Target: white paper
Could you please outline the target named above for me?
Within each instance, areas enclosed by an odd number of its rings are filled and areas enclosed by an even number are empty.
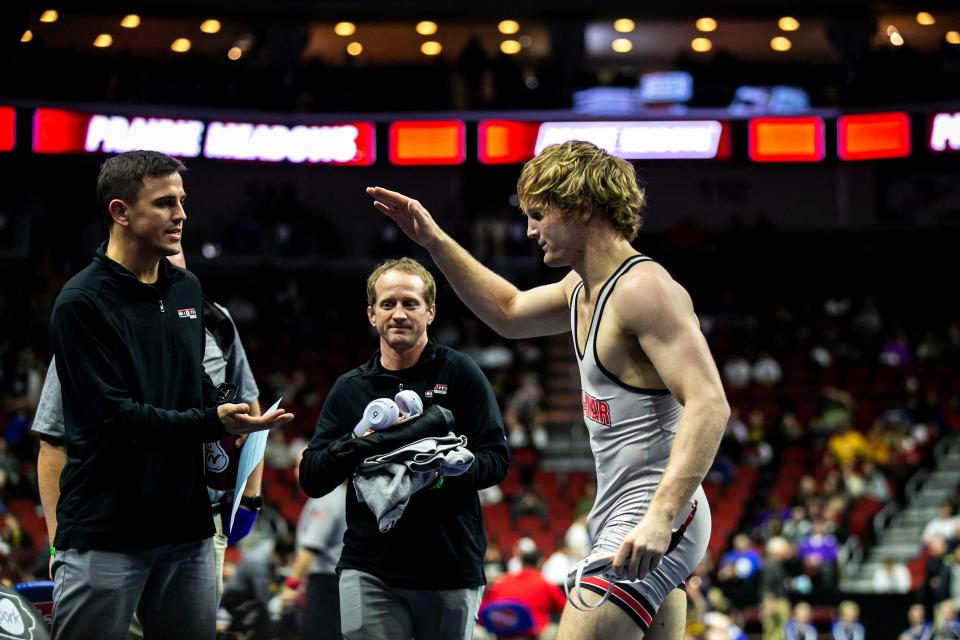
[[[247,480],[254,469],[263,458],[269,430],[263,430],[249,434],[242,447],[239,462],[233,502],[229,524],[229,530],[232,530],[234,521]],[[263,415],[269,414],[279,408],[282,398],[281,396]]]

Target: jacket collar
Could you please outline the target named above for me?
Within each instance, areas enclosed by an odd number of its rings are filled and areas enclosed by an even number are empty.
[[[418,370],[422,367],[435,360],[437,356],[437,343],[430,339],[429,340],[416,364],[406,369],[396,371],[385,369],[381,363],[381,350],[377,349],[372,356],[365,364],[361,366],[361,371],[364,376],[371,376],[384,375],[395,376]]]
[[[122,265],[106,256],[106,249],[108,241],[104,241],[97,250],[94,257],[94,262],[99,264],[109,272],[111,279],[123,288],[131,292],[137,292],[154,297],[156,293],[165,294],[172,284],[186,277],[184,271],[174,266],[167,259],[161,259],[158,268],[158,281],[153,284],[146,284],[142,282],[131,272]]]

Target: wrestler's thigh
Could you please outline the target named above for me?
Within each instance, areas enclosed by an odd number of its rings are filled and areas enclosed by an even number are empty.
[[[654,617],[646,636],[646,640],[679,640],[683,638],[686,625],[687,598],[685,592],[679,589],[674,589],[666,598]]]
[[[644,638],[643,630],[636,622],[611,601],[603,603],[599,609],[591,611],[581,611],[568,604],[564,609],[557,634],[556,640],[594,640],[598,638],[615,638],[619,640],[640,640]],[[600,595],[584,590],[581,595],[586,603],[592,605],[600,599]]]

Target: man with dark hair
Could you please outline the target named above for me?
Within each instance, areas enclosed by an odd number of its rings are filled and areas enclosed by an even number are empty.
[[[185,197],[179,161],[155,152],[135,150],[105,161],[98,182],[98,195],[109,217],[109,238],[97,252],[91,264],[65,284],[55,303],[49,329],[62,391],[67,460],[61,476],[53,566],[54,587],[53,634],[59,638],[124,638],[135,610],[148,637],[209,638],[215,633],[216,593],[212,544],[213,521],[206,489],[202,443],[216,441],[230,433],[244,434],[289,422],[293,416],[280,409],[260,417],[249,416],[250,406],[220,397],[203,370],[204,340],[203,298],[199,282],[190,272],[172,267],[165,258],[181,252]]]
[[[205,443],[208,491],[213,509],[216,533],[213,539],[216,570],[218,600],[223,591],[222,572],[227,545],[239,541],[250,531],[262,506],[261,490],[263,463],[262,458],[251,473],[245,487],[232,529],[228,522],[235,496],[231,490],[236,481],[237,461],[240,451],[230,445],[234,442],[240,447],[245,437],[230,435],[221,443]],[[56,508],[60,493],[60,476],[67,460],[61,391],[54,357],[49,366],[31,429],[40,439],[37,463],[37,480],[49,541],[55,540],[57,527]],[[237,387],[236,398],[250,405],[249,415],[260,416],[259,391],[235,325],[227,309],[209,298],[204,297],[205,349],[203,361],[204,370],[215,385],[225,383]],[[186,269],[184,255],[180,253],[169,257],[170,262],[181,269]]]
[[[384,262],[368,277],[368,319],[379,335],[380,348],[367,363],[339,377],[326,398],[314,434],[300,465],[300,485],[310,497],[323,497],[351,477],[346,500],[347,529],[338,566],[341,628],[344,639],[383,640],[419,638],[470,639],[484,578],[482,563],[486,545],[477,490],[499,483],[506,475],[509,463],[503,421],[491,387],[475,363],[462,354],[428,339],[426,330],[436,316],[434,277],[418,262],[405,258]],[[447,436],[450,431],[465,438],[475,461],[464,474],[453,477],[435,476],[433,485],[411,494],[401,517],[392,528],[382,529],[369,506],[359,501],[353,474],[364,460],[431,437]],[[371,434],[361,422],[367,404],[376,399],[392,398],[399,392],[416,392],[425,408],[420,417]]]

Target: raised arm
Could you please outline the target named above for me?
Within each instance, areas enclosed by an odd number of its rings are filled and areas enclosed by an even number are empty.
[[[406,235],[426,249],[460,298],[480,319],[500,335],[509,338],[522,338],[563,333],[569,330],[567,291],[571,291],[578,278],[572,271],[562,281],[523,291],[482,264],[457,242],[443,231],[430,214],[419,202],[402,194],[379,187],[369,187],[366,191],[374,200],[374,206],[395,222]]]
[[[627,575],[641,577],[655,568],[668,547],[673,522],[705,476],[713,461],[729,415],[729,410],[718,371],[701,330],[689,294],[659,267],[629,273],[616,288],[611,299],[619,329],[636,338],[666,386],[683,406],[669,460],[648,511],[634,530],[627,536],[614,564],[616,570],[629,564]]]

